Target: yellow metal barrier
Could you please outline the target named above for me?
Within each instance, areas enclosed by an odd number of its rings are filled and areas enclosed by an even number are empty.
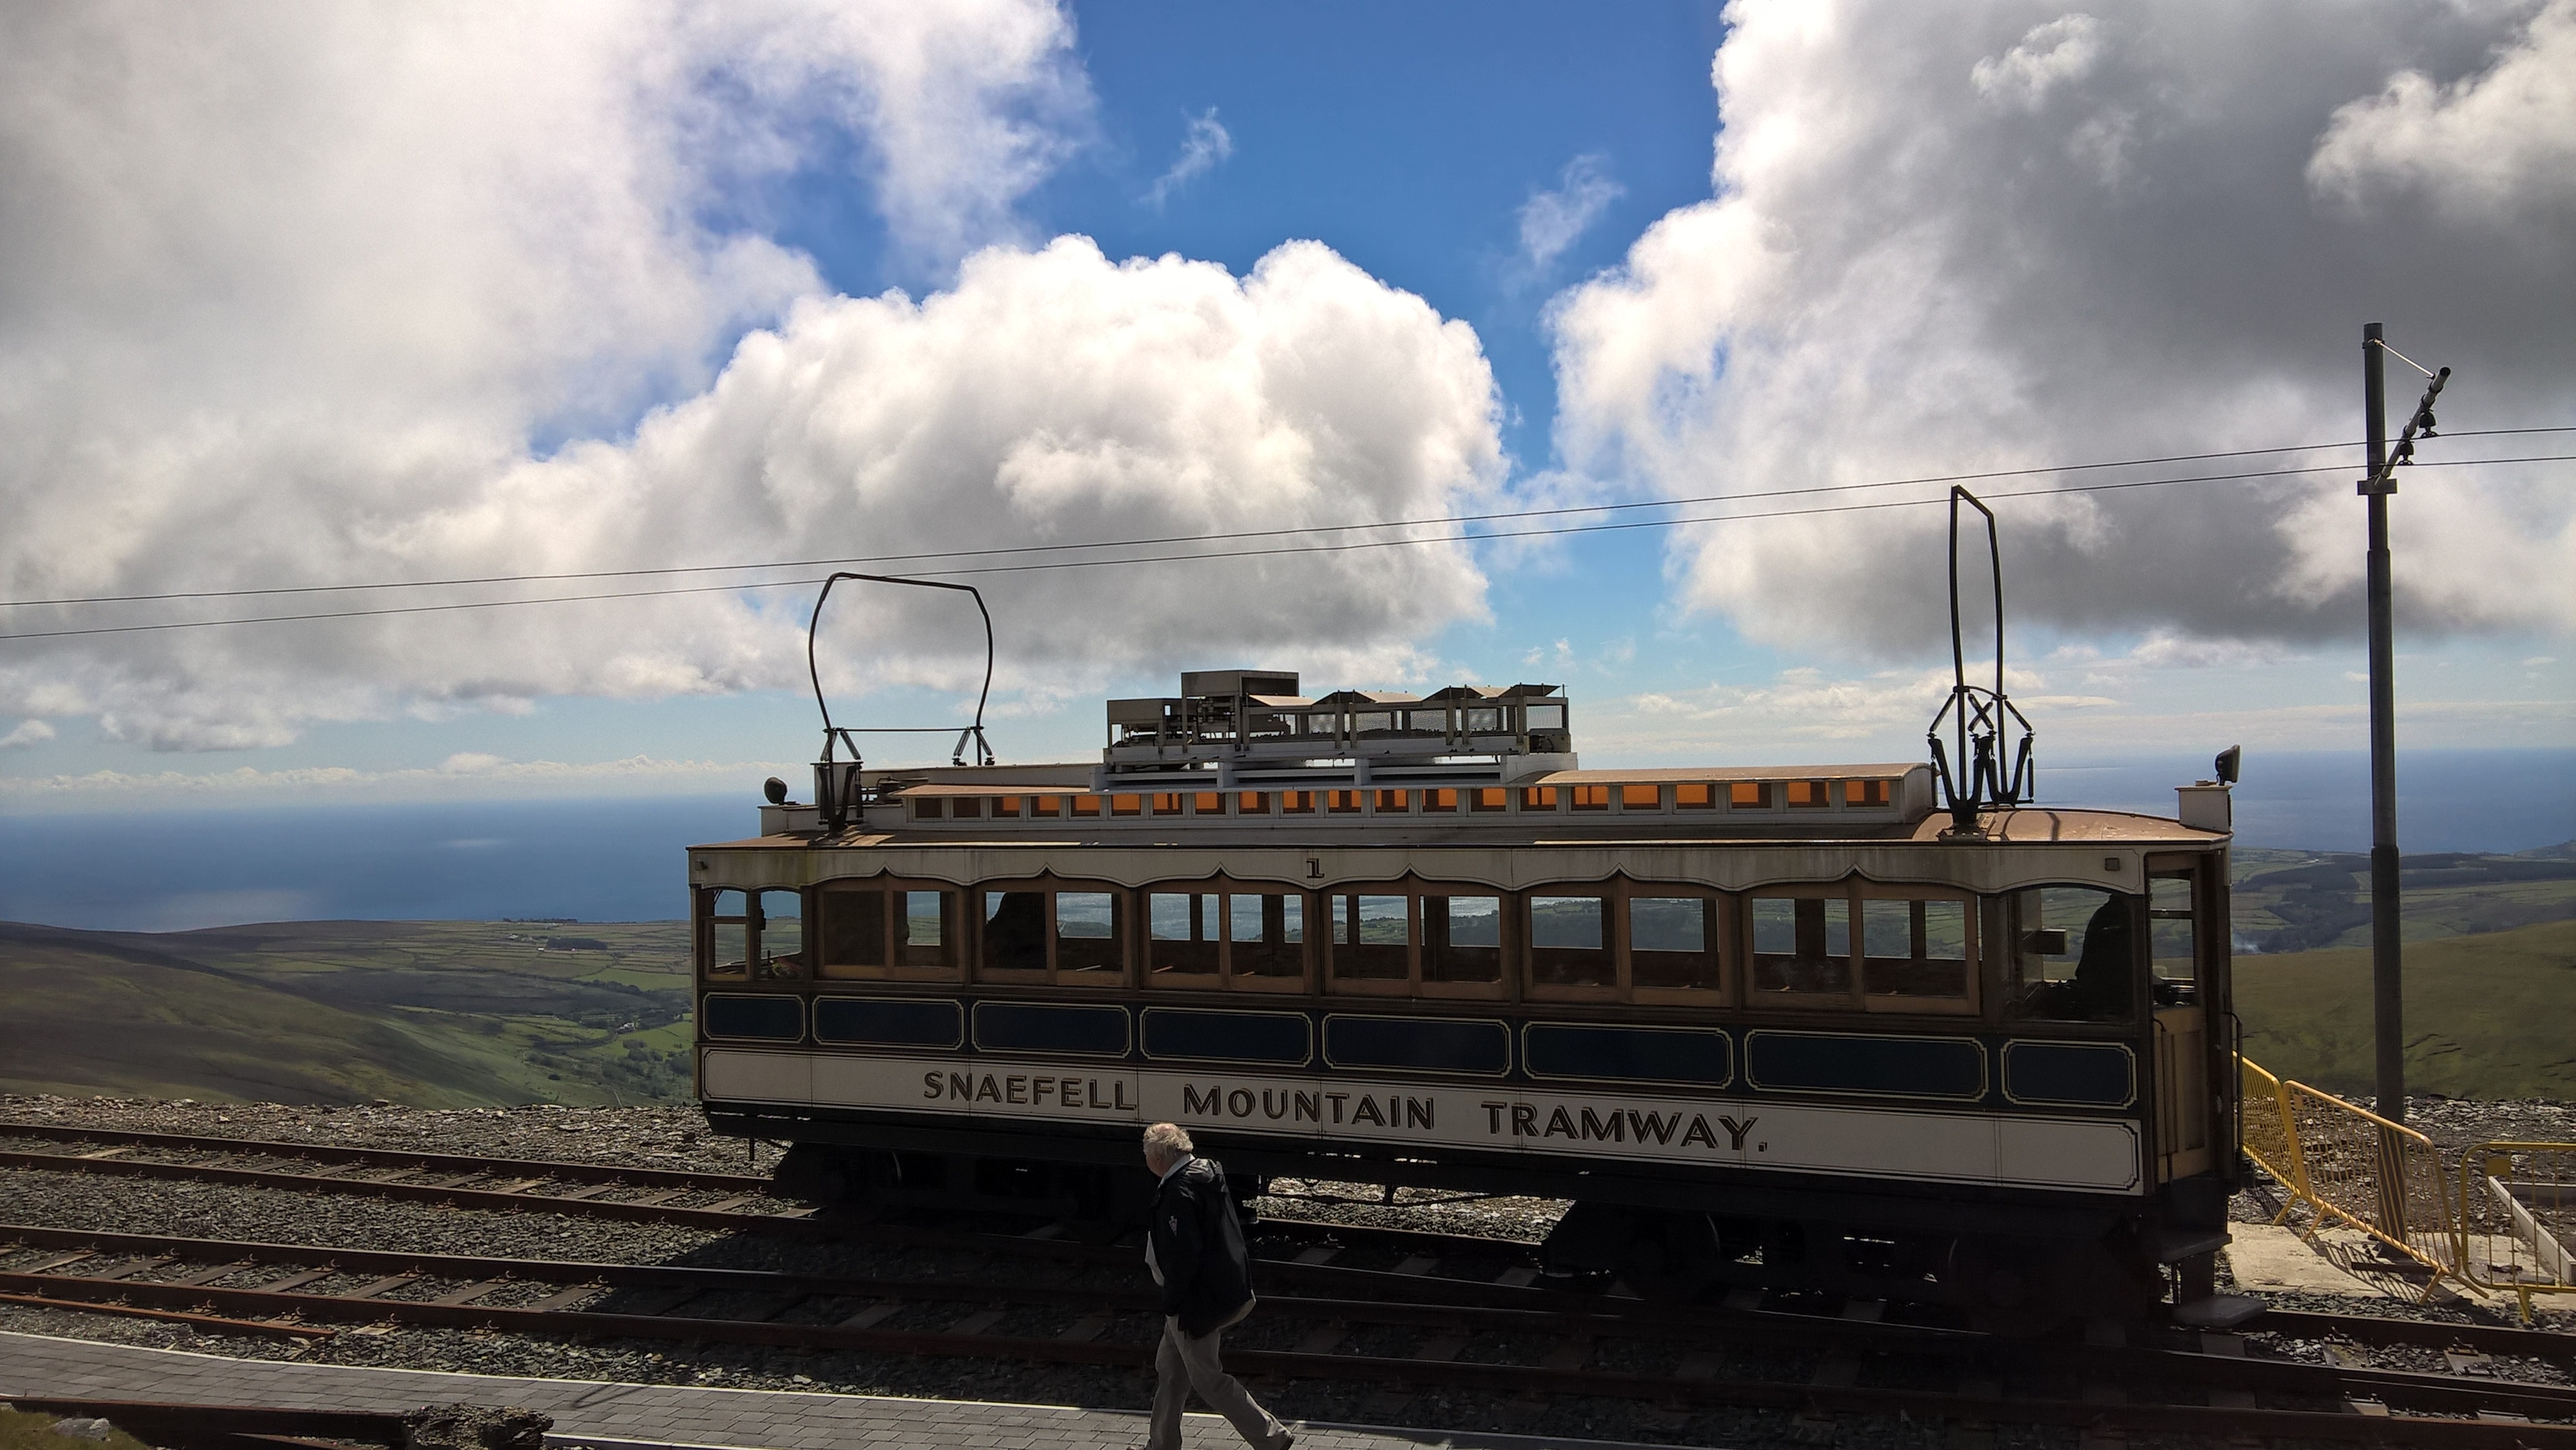
[[[2237,1055],[2240,1074],[2239,1113],[2241,1147],[2254,1162],[2289,1190],[2290,1196],[2272,1222],[2281,1223],[2299,1203],[2312,1200],[2301,1169],[2289,1097],[2281,1080],[2249,1059]]]
[[[2484,1288],[2516,1294],[2523,1322],[2531,1322],[2533,1294],[2576,1293],[2576,1266],[2568,1246],[2576,1240],[2576,1143],[2488,1142],[2466,1151],[2459,1166],[2459,1265],[2463,1276]]]
[[[2459,1244],[2445,1164],[2438,1149],[2422,1134],[2302,1083],[2284,1080],[2281,1087],[2288,1106],[2304,1198],[2322,1215],[2353,1227],[2444,1275],[2459,1276]]]

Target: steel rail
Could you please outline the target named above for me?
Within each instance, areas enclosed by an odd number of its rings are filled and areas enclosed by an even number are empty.
[[[0,1284],[65,1301],[135,1301],[437,1326],[652,1338],[701,1338],[759,1345],[1115,1363],[1089,1337],[1024,1342],[975,1333],[924,1334],[855,1324],[779,1323],[779,1317],[809,1300],[1044,1305],[1149,1314],[1156,1302],[1146,1291],[941,1280],[815,1277],[766,1271],[509,1259],[250,1243],[0,1225],[0,1242],[42,1248],[72,1245],[117,1262],[113,1276],[65,1274],[58,1259],[31,1273],[0,1271]],[[1953,1334],[1882,1350],[2015,1350],[2030,1366],[2118,1376],[2125,1383],[2168,1381],[2334,1399],[2360,1394],[2414,1409],[2500,1411],[2576,1418],[2576,1389],[2525,1383],[2101,1346],[2011,1347]],[[1563,1310],[1462,1310],[1427,1304],[1275,1298],[1266,1302],[1274,1315],[1339,1325],[1378,1324],[1549,1337],[1552,1342],[1757,1340],[1780,1344],[1779,1326],[1713,1324]],[[206,1285],[212,1274],[177,1283],[132,1278],[183,1258],[244,1271],[316,1263],[343,1275],[386,1274],[357,1295]],[[680,1288],[671,1310],[699,1292],[755,1293],[776,1301],[757,1317],[716,1319],[584,1309],[581,1289]],[[471,1302],[513,1282],[579,1285],[537,1307],[477,1305]],[[1445,1384],[1512,1367],[1414,1359],[1409,1379]],[[1263,1360],[1281,1374],[1311,1374],[1342,1366],[1354,1356],[1302,1352]],[[375,1298],[419,1279],[465,1283],[467,1292],[422,1301]],[[1810,1342],[1849,1348],[1849,1341],[1815,1331],[1867,1326],[1808,1324]],[[1030,1344],[1090,1346],[1058,1352],[1028,1349]],[[1141,1364],[1142,1345],[1114,1347]]]
[[[2494,1356],[2566,1362],[2576,1360],[2576,1332],[2432,1320],[2407,1320],[2381,1316],[2271,1309],[2236,1328],[2239,1334],[2271,1333],[2294,1339],[2320,1341],[2340,1338],[2375,1346],[2404,1346],[2443,1350],[2470,1348]]]
[[[0,1122],[0,1138],[23,1137],[49,1141],[144,1146],[187,1151],[225,1152],[464,1174],[487,1173],[512,1177],[542,1177],[582,1183],[627,1183],[638,1187],[725,1190],[740,1193],[774,1194],[774,1185],[769,1177],[538,1159],[521,1159],[349,1145],[12,1122]]]
[[[0,1404],[61,1417],[104,1417],[118,1428],[158,1446],[188,1446],[229,1443],[244,1438],[272,1440],[278,1437],[330,1441],[350,1441],[396,1447],[406,1445],[411,1416],[399,1413],[145,1401],[41,1395],[0,1395]]]

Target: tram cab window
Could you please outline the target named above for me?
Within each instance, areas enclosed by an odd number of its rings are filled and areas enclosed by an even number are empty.
[[[1751,995],[1757,1002],[1764,996],[1849,998],[1852,990],[1850,924],[1850,901],[1841,897],[1756,895],[1748,898],[1747,909],[1752,929]]]
[[[1535,987],[1617,987],[1617,972],[1610,934],[1610,901],[1595,896],[1532,896],[1529,900],[1530,979]]]
[[[1059,985],[1117,985],[1125,981],[1126,900],[1123,893],[1093,888],[1056,889],[1040,882],[981,891],[981,923],[976,958],[979,979],[1049,982]]]
[[[1336,981],[1405,983],[1410,977],[1413,897],[1401,895],[1344,894],[1329,898],[1331,919],[1331,971]]]
[[[1709,898],[1631,895],[1626,903],[1631,985],[1641,993],[1717,993],[1722,986],[1715,901]]]
[[[1302,986],[1305,972],[1305,900],[1302,895],[1285,893],[1227,895],[1227,955],[1230,984],[1284,987]]]
[[[796,980],[809,975],[804,951],[801,892],[790,890],[766,890],[755,893],[750,914],[752,976],[762,980]]]
[[[707,908],[701,946],[702,976],[711,981],[748,980],[750,973],[749,895],[742,890],[726,889],[701,894]]]
[[[1426,896],[1423,900],[1423,977],[1426,982],[1469,983],[1500,983],[1502,975],[1501,898],[1494,896]]]
[[[1863,991],[1869,1007],[1896,1010],[1963,1010],[1973,999],[1975,958],[1972,915],[1966,898],[1939,897],[1907,900],[1867,899],[1860,900]]]
[[[2156,1008],[2194,1005],[2198,1000],[2197,940],[2195,924],[2193,878],[2187,873],[2155,874],[2150,879],[2151,990]]]
[[[2131,915],[2134,899],[2096,887],[2037,887],[2012,893],[2004,899],[2001,924],[2008,944],[2005,1013],[2008,1018],[2056,1021],[2126,1021],[2130,1016],[2138,962]]]
[[[1206,985],[1215,986],[1220,967],[1221,898],[1213,893],[1180,893],[1154,892],[1147,895],[1147,928],[1146,967],[1149,983],[1180,977],[1203,978]]]

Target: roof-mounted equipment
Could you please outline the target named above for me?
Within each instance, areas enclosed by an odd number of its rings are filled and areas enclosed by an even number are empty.
[[[2009,700],[2005,688],[2003,597],[1997,524],[1993,512],[1965,488],[1953,485],[1949,502],[1949,598],[1955,686],[1928,729],[1927,739],[1944,807],[1953,819],[1944,836],[1975,837],[1982,835],[1980,812],[1983,807],[2014,807],[2035,797],[2034,735],[2027,720]],[[1959,545],[1960,502],[1964,501],[1984,517],[1988,538],[1994,602],[1994,683],[1991,689],[1970,684],[1966,679],[1960,594]],[[1955,730],[1956,764],[1940,736],[1946,720]]]
[[[964,767],[971,744],[975,765],[990,765],[995,762],[981,720],[989,695],[995,656],[992,620],[979,591],[972,586],[927,579],[835,572],[825,580],[809,622],[808,647],[809,672],[823,724],[824,746],[821,759],[815,763],[815,798],[826,839],[846,829],[857,806],[862,805],[861,755],[854,735],[861,733],[916,733],[945,734],[953,728],[959,730],[950,763]],[[966,726],[856,727],[834,726],[819,680],[815,643],[824,604],[836,583],[845,580],[967,592],[976,602],[986,635],[987,657],[982,687],[972,723]],[[848,760],[835,760],[836,745],[848,748]]]

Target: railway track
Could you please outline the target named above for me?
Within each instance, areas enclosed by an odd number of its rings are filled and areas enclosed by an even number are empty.
[[[2325,1343],[2438,1350],[2451,1375],[2248,1357],[2242,1336],[2176,1333],[2079,1345],[2011,1346],[1937,1326],[1889,1322],[1883,1305],[1737,1292],[1719,1306],[1656,1305],[1540,1283],[1528,1242],[1385,1228],[1270,1220],[1262,1226],[1265,1337],[1241,1339],[1228,1355],[1247,1373],[1491,1391],[1641,1399],[1676,1408],[1723,1404],[1835,1413],[1928,1415],[1963,1423],[2116,1424],[2136,1429],[2415,1443],[2576,1445],[2576,1389],[2498,1377],[2524,1359],[2576,1367],[2576,1336],[2490,1326],[2272,1311],[2244,1332]],[[241,1332],[323,1337],[342,1325],[384,1324],[1114,1366],[1146,1363],[1154,1326],[1143,1290],[957,1275],[822,1278],[760,1271],[432,1255],[2,1226],[0,1298],[184,1319]],[[88,1147],[0,1151],[0,1166],[401,1198],[504,1211],[650,1221],[1019,1261],[1132,1270],[1133,1248],[1080,1241],[1055,1224],[1016,1234],[833,1219],[767,1195],[767,1180],[739,1175],[166,1134],[6,1125],[6,1137]],[[1333,1261],[1346,1255],[1393,1265],[1371,1269]]]
[[[1671,1407],[1758,1406],[1817,1415],[1902,1413],[1960,1423],[2061,1425],[2405,1444],[2576,1446],[2576,1388],[2247,1358],[2234,1336],[2205,1336],[2195,1351],[2118,1343],[2018,1346],[1949,1331],[1743,1310],[1516,1308],[1274,1295],[1228,1355],[1240,1373],[1397,1386],[1636,1399]],[[973,1278],[827,1277],[762,1271],[401,1253],[0,1225],[0,1291],[22,1301],[265,1323],[308,1336],[331,1326],[404,1325],[602,1339],[678,1341],[1139,1368],[1149,1363],[1156,1319],[1146,1290],[1030,1282],[1026,1274]]]

